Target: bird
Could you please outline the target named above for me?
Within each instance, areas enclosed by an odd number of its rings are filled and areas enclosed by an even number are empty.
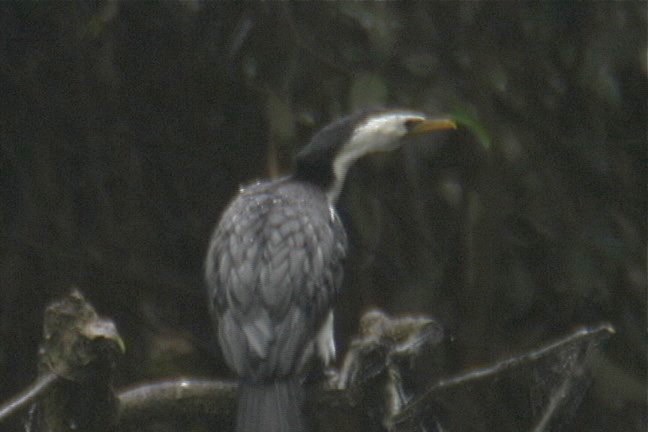
[[[369,109],[343,117],[322,128],[296,156],[293,173],[277,179],[264,180],[242,187],[223,212],[209,242],[204,268],[210,313],[225,362],[239,378],[236,432],[303,432],[309,429],[303,412],[304,396],[302,381],[311,368],[318,363],[325,368],[335,360],[335,344],[333,335],[334,305],[342,284],[344,260],[348,249],[347,235],[336,206],[348,171],[357,160],[368,154],[396,150],[408,137],[434,131],[457,128],[455,122],[449,119],[430,117],[418,111],[401,109]]]

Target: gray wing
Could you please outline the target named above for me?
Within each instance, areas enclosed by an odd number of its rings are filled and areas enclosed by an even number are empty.
[[[315,193],[309,189],[299,191],[292,187],[287,194],[260,189],[241,193],[224,213],[211,241],[206,264],[206,275],[212,314],[217,321],[219,341],[227,363],[242,377],[259,380],[296,374],[312,354],[315,335],[333,304],[342,279],[342,263],[346,250],[346,235],[337,215],[329,206],[324,195]]]

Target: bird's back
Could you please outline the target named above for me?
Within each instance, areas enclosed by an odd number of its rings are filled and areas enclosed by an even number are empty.
[[[219,341],[228,365],[241,377],[252,382],[266,382],[300,373],[314,352],[314,339],[333,304],[342,276],[342,262],[346,248],[346,235],[337,215],[320,189],[308,184],[286,178],[274,181],[258,183],[242,190],[225,211],[213,235],[207,258],[206,273],[210,302],[216,313]]]

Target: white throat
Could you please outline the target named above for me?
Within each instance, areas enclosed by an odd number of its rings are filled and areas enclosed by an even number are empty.
[[[370,118],[356,129],[349,140],[343,146],[333,164],[334,183],[327,195],[329,202],[333,204],[337,201],[341,192],[347,172],[356,160],[370,153],[393,150],[400,144],[400,140],[407,132],[404,121],[414,118],[425,118],[417,113],[405,112],[396,112]]]

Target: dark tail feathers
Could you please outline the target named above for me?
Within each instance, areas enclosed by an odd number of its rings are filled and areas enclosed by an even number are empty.
[[[236,432],[307,432],[302,412],[303,400],[303,392],[300,382],[296,378],[269,383],[240,383]]]

